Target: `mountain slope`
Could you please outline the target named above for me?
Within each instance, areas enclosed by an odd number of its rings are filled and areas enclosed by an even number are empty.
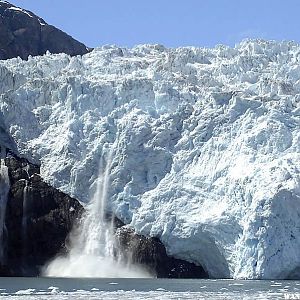
[[[31,12],[14,6],[6,1],[0,1],[0,59],[7,59],[19,56],[23,59],[27,59],[29,55],[35,56],[45,54],[47,50],[53,53],[66,53],[70,55],[82,55],[88,52],[87,47],[70,36],[53,26],[49,25],[42,19]]]
[[[103,47],[83,56],[72,58],[65,54],[42,56],[23,61],[19,59],[0,62],[0,120],[4,144],[32,161],[41,162],[41,175],[51,184],[84,202],[88,201],[97,181],[100,158],[107,159],[108,149],[113,148],[114,155],[110,180],[110,207],[120,219],[134,227],[140,233],[160,238],[171,255],[203,265],[211,277],[258,278],[299,278],[300,254],[300,160],[299,149],[300,127],[300,74],[299,63],[300,45],[290,42],[258,41],[244,41],[235,48],[220,46],[212,49],[200,48],[184,48],[168,49],[158,45],[144,45],[133,48]]]

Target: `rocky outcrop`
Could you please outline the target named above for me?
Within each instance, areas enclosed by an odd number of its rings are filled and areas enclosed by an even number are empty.
[[[45,54],[47,50],[53,53],[65,53],[73,56],[76,55],[82,55],[88,52],[89,50],[85,45],[79,42],[67,34],[53,26],[48,24],[42,19],[31,12],[14,6],[6,1],[0,1],[0,59],[7,59],[19,56],[23,59],[27,59],[29,55],[34,56]]]
[[[7,203],[5,223],[6,231],[4,242],[5,256],[4,264],[0,270],[0,275],[2,269],[2,275],[25,276],[37,276],[40,272],[40,267],[59,252],[65,251],[65,241],[73,225],[79,218],[83,209],[79,202],[49,185],[43,181],[39,174],[39,167],[30,163],[26,160],[13,157],[9,157],[5,159],[5,164],[8,168],[10,181],[10,190]]]
[[[116,231],[116,236],[122,251],[133,263],[146,266],[149,272],[160,278],[208,278],[208,275],[201,266],[196,266],[195,264],[168,256],[164,246],[159,239],[151,237],[146,237],[135,233],[134,230],[126,226],[123,226]]]

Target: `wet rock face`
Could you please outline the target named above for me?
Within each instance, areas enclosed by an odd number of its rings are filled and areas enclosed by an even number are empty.
[[[6,224],[5,254],[6,252],[5,266],[2,266],[2,275],[27,276],[37,276],[40,272],[40,267],[59,252],[65,252],[65,241],[73,225],[80,217],[83,209],[79,202],[49,185],[43,181],[39,174],[39,167],[29,163],[25,160],[11,157],[5,159],[5,163],[8,167],[11,186],[7,205],[5,226]]]
[[[167,255],[164,245],[156,238],[139,235],[135,233],[133,229],[123,226],[117,230],[116,235],[123,253],[128,256],[129,256],[133,263],[140,264],[146,266],[148,270],[159,278],[208,278],[207,274],[201,266],[196,266],[195,264],[171,257]]]
[[[82,55],[88,52],[87,46],[77,41],[70,36],[53,26],[49,25],[42,19],[31,12],[16,7],[5,1],[0,1],[0,59],[7,59],[19,56],[23,59],[27,59],[29,55],[35,56],[45,54],[48,49],[52,53],[66,53],[70,55]]]

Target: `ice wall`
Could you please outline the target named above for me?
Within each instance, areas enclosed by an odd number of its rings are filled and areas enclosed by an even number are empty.
[[[97,49],[81,58],[64,55],[48,55],[23,61],[16,59],[0,62],[0,124],[6,135],[6,144],[11,143],[24,157],[42,164],[42,176],[51,184],[85,202],[96,189],[97,167],[104,145],[113,143],[118,139],[110,175],[111,183],[109,193],[112,197],[108,205],[120,219],[132,225],[139,233],[160,237],[170,254],[203,265],[212,277],[257,278],[276,278],[299,277],[300,255],[300,192],[299,187],[300,149],[300,46],[292,42],[277,42],[257,40],[243,42],[234,48],[221,46],[211,49],[193,47],[169,49],[159,45],[142,45],[131,49],[108,46]]]

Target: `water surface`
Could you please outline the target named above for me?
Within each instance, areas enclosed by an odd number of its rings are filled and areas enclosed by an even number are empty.
[[[0,299],[16,299],[20,300],[29,299],[104,299],[108,300],[115,299],[155,299],[159,300],[170,299],[205,299],[209,299],[213,300],[218,299],[299,299],[294,297],[300,296],[300,281],[282,281],[216,280],[180,279],[112,279],[102,278],[98,279],[62,278],[0,278]]]

